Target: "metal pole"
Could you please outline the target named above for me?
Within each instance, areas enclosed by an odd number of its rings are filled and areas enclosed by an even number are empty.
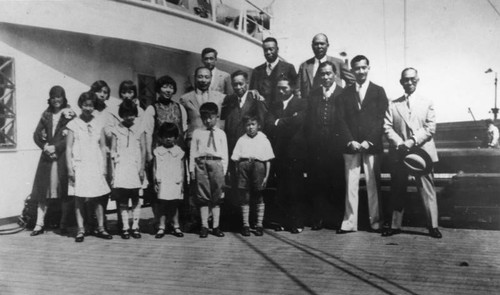
[[[494,109],[493,107],[492,112],[494,115],[494,120],[497,120],[497,118],[499,110],[497,106],[497,84],[498,80],[497,76],[497,72],[495,72],[495,78],[494,82],[495,88],[495,94],[494,99],[495,97],[494,104]]]

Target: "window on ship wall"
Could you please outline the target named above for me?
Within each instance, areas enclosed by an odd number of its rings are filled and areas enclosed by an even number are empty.
[[[17,147],[16,120],[15,90],[14,67],[14,59],[9,57],[0,56],[0,150],[13,148]]]
[[[143,74],[138,74],[138,95],[141,102],[142,107],[145,108],[155,102],[156,99],[155,82],[156,79],[155,76]]]

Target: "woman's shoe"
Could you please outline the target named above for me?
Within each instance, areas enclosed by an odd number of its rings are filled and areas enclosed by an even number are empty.
[[[164,237],[165,235],[165,230],[163,229],[159,229],[156,234],[155,237],[156,239],[160,239]]]
[[[36,226],[34,230],[31,232],[30,236],[36,236],[44,233],[44,227]]]
[[[75,242],[80,243],[78,242],[83,242],[84,240],[84,232],[78,232],[75,238]]]
[[[112,239],[112,235],[111,235],[107,232],[104,230],[99,230],[95,232],[95,236],[103,239]]]
[[[141,235],[139,229],[137,228],[138,229],[133,229],[131,235],[134,239],[140,239],[141,237]]]
[[[181,232],[180,228],[174,228],[172,232],[173,235],[180,238],[183,237],[184,237],[184,235],[182,231]]]

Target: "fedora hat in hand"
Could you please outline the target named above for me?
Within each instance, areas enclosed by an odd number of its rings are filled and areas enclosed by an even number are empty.
[[[433,168],[433,162],[430,156],[426,151],[421,148],[417,147],[412,147],[406,154],[403,158],[403,163],[409,174],[415,176],[419,176],[430,173]]]

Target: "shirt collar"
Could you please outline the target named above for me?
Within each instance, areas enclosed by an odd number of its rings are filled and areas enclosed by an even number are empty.
[[[248,93],[248,89],[241,98],[239,96],[238,98],[240,102],[240,106],[241,108],[244,104],[247,98]]]
[[[328,91],[325,92],[325,96],[329,98],[333,93],[336,87],[336,83],[334,82],[328,90]]]
[[[269,66],[270,65],[271,65],[271,69],[274,69],[277,64],[278,64],[279,60],[279,58],[275,58],[277,59],[273,62],[272,63],[266,62],[268,68]]]

